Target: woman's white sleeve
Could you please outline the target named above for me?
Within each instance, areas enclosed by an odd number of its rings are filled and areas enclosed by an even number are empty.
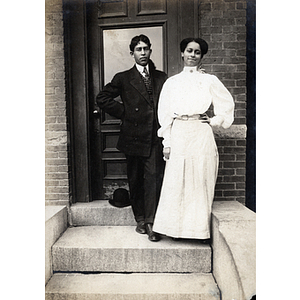
[[[214,114],[215,116],[211,118],[210,123],[211,126],[221,126],[226,129],[230,127],[233,122],[234,118],[234,101],[232,96],[230,93],[220,80],[215,76],[212,77],[213,80],[210,89],[212,96],[212,101],[214,109]]]
[[[167,80],[163,86],[163,87],[160,94],[158,105],[158,120],[161,127],[158,130],[158,136],[163,138],[163,142],[162,142],[164,147],[170,147],[171,143],[171,128],[173,121],[173,114],[171,110],[171,93],[172,89],[170,87],[170,82]]]

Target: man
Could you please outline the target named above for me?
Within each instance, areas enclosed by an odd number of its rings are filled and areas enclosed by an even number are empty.
[[[152,227],[159,198],[164,168],[161,139],[157,137],[157,131],[159,127],[157,115],[157,108],[160,91],[167,77],[166,73],[156,70],[150,56],[152,51],[150,41],[148,37],[142,34],[131,39],[130,52],[135,61],[135,66],[128,70],[116,74],[110,83],[108,83],[98,95],[97,100],[99,107],[109,114],[121,120],[120,136],[116,147],[126,155],[127,163],[127,173],[129,185],[131,203],[135,219],[137,223],[136,231],[141,234],[148,233],[148,239],[155,242],[160,240],[160,236],[152,231]],[[117,96],[121,96],[122,103],[114,100]]]

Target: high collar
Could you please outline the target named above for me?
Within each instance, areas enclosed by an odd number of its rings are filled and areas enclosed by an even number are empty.
[[[190,66],[186,66],[183,68],[183,72],[185,72],[192,73],[197,72],[197,68],[199,68],[197,66],[189,67]]]

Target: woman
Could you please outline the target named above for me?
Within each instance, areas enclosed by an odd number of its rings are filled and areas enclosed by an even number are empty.
[[[230,127],[233,121],[234,109],[234,102],[230,93],[216,76],[207,74],[199,69],[202,58],[208,52],[208,44],[201,38],[187,38],[180,42],[181,53],[184,63],[184,68],[182,72],[169,78],[165,83],[161,91],[158,108],[158,116],[161,127],[158,131],[158,136],[162,137],[164,148],[163,152],[166,165],[162,189],[154,223],[153,231],[175,238],[201,239],[206,240],[210,238],[210,227],[211,211],[218,168],[218,152],[212,129],[213,126]],[[211,119],[205,114],[212,103],[214,111],[214,115]]]

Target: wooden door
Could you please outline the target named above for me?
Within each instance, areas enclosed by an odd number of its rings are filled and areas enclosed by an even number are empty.
[[[87,1],[86,6],[86,43],[88,84],[89,136],[90,166],[91,200],[106,199],[110,198],[117,187],[127,187],[126,164],[125,156],[116,149],[119,132],[120,121],[99,110],[95,102],[95,98],[104,85],[110,81],[115,73],[128,69],[135,64],[129,53],[129,46],[131,38],[136,35],[143,34],[148,36],[152,44],[152,53],[151,57],[157,68],[165,72],[170,76],[178,73],[182,68],[182,64],[180,56],[179,43],[183,38],[191,36],[198,36],[198,0],[102,0],[100,1]]]

